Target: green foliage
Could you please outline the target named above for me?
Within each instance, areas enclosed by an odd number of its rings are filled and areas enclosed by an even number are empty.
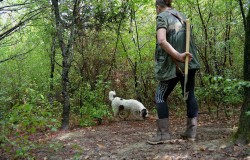
[[[229,108],[235,106],[236,106],[241,104],[243,99],[243,91],[244,87],[249,87],[250,83],[245,81],[234,79],[225,78],[221,76],[204,76],[203,78],[204,86],[197,88],[197,94],[200,100],[209,104],[210,104],[208,108],[210,110],[208,111],[216,110],[218,115],[219,108],[220,109],[224,110],[225,114],[229,117],[229,114],[233,114],[234,110]],[[211,103],[215,105],[217,107],[216,109],[211,107]]]
[[[18,106],[14,106],[10,112],[6,117],[5,121],[7,126],[11,126],[14,130],[19,130],[15,133],[18,134],[25,132],[25,134],[31,134],[36,132],[36,130],[41,130],[39,131],[50,129],[55,131],[58,126],[58,121],[54,118],[53,117],[53,113],[47,109],[44,109],[40,107],[31,105],[32,104],[25,104]]]
[[[9,113],[5,115],[5,118],[0,121],[1,132],[0,141],[2,142],[1,145],[6,153],[13,154],[18,158],[26,158],[30,156],[29,151],[36,147],[31,137],[39,131],[39,132],[51,130],[52,131],[56,131],[59,126],[58,120],[53,116],[53,112],[49,108],[44,108],[35,106],[27,103],[22,105],[17,106],[13,106]]]
[[[249,116],[250,116],[250,111],[246,112],[246,115]]]
[[[82,126],[88,126],[92,125],[101,124],[103,119],[110,119],[112,115],[110,111],[110,107],[106,104],[104,100],[106,99],[105,95],[103,94],[106,89],[110,88],[110,82],[104,82],[104,77],[102,76],[98,76],[98,79],[97,79],[94,87],[87,83],[88,84],[83,84],[79,89],[75,95],[75,96],[79,97],[79,100],[83,103],[77,103],[73,104],[74,106],[72,107],[73,113],[74,114],[79,118],[79,125]]]
[[[187,1],[181,0],[183,1],[174,1],[174,7],[186,14],[190,18],[193,29],[196,44],[199,51],[199,57],[203,67],[203,71],[213,76],[218,75],[222,75],[224,76],[242,78],[243,55],[244,43],[242,40],[244,39],[244,32],[242,20],[241,16],[240,7],[234,7],[239,5],[238,1],[228,0],[215,1],[211,2],[206,0],[204,1],[189,0]]]
[[[38,132],[51,131],[56,131],[60,124],[57,117],[55,117],[54,110],[48,103],[45,97],[37,90],[38,86],[35,83],[27,85],[27,86],[23,84],[16,92],[19,98],[15,105],[11,106],[6,104],[4,109],[2,109],[2,113],[0,123],[0,128],[1,134],[0,139],[1,145],[3,149],[1,152],[6,152],[4,153],[9,154],[16,155],[13,157],[20,158],[25,158],[30,157],[29,151],[35,148],[34,141],[31,137]],[[9,108],[7,112],[5,108]],[[7,96],[5,93],[3,96]],[[14,99],[12,97],[10,100]],[[9,100],[5,101],[8,102]]]

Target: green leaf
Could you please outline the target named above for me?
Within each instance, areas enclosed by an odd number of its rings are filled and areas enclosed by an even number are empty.
[[[57,130],[58,129],[54,127],[50,129],[52,130],[50,131],[56,132]]]
[[[248,116],[250,116],[250,111],[247,111],[246,114]]]

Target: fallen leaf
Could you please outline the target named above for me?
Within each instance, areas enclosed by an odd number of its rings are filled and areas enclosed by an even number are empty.
[[[101,144],[97,144],[97,146],[101,149],[107,148],[105,146]]]
[[[227,147],[226,145],[222,145],[221,147],[220,145],[220,149],[223,149]]]
[[[198,149],[201,151],[205,151],[207,149],[203,146],[202,146]]]

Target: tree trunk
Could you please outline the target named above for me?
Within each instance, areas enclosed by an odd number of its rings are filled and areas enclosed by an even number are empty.
[[[54,87],[54,79],[55,63],[56,47],[56,38],[53,34],[52,37],[52,42],[50,56],[50,91],[48,96],[49,102],[52,106],[54,99],[55,96],[53,95]]]
[[[62,118],[62,123],[61,128],[66,131],[69,127],[70,104],[69,87],[69,73],[73,56],[72,50],[75,34],[75,26],[77,17],[79,10],[77,9],[79,5],[80,1],[78,0],[74,0],[74,7],[73,12],[72,23],[70,27],[69,34],[68,38],[64,38],[65,28],[63,28],[62,20],[60,17],[60,13],[59,9],[58,2],[57,0],[52,0],[52,4],[54,11],[55,18],[56,24],[56,29],[59,42],[59,44],[62,54],[62,59],[63,57],[62,64],[62,76],[61,74],[62,80],[62,103],[63,107]],[[66,42],[68,43],[66,45],[65,41]]]
[[[70,105],[69,88],[69,72],[70,66],[67,61],[68,61],[68,57],[63,56],[63,62],[62,79],[62,93],[63,107],[62,120],[62,124],[61,128],[64,130],[67,130],[69,127],[69,121],[70,109]]]
[[[212,45],[210,41],[209,40],[208,25],[209,21],[212,16],[211,10],[210,12],[207,20],[206,22],[201,12],[201,8],[200,7],[199,2],[200,1],[196,0],[198,11],[199,16],[202,23],[202,24],[204,35],[205,42],[204,47],[204,52],[203,50],[204,54],[202,56],[202,60],[205,66],[205,71],[207,74],[211,74],[212,72],[212,68],[210,66],[209,61],[208,52],[210,52],[210,56],[211,54],[211,50],[209,51],[209,47],[210,49]],[[211,2],[214,3],[214,0]]]
[[[249,143],[250,141],[250,116],[245,113],[250,111],[250,88],[245,87],[244,94],[244,101],[241,109],[241,113],[239,121],[239,126],[238,130],[236,134],[236,139],[237,137],[238,142],[245,143]],[[246,22],[245,38],[245,42],[244,59],[244,80],[246,81],[250,81],[250,41],[249,42],[250,36],[250,5],[247,7],[249,8],[248,13],[246,20],[247,24]]]
[[[227,65],[227,59],[228,61],[229,66],[232,66],[232,61],[233,63],[232,56],[234,55],[232,55],[230,43],[227,43],[230,41],[231,35],[231,26],[230,24],[232,20],[232,1],[227,3],[226,2],[226,7],[229,8],[230,8],[228,12],[227,14],[226,12],[226,26],[224,42],[225,43],[224,52],[224,60],[222,65],[224,69]]]

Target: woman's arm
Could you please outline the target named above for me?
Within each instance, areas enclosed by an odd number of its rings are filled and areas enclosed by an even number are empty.
[[[166,40],[166,30],[165,28],[161,28],[157,30],[157,41],[158,43],[161,47],[162,48],[172,57],[173,57],[173,59],[181,62],[185,62],[185,57],[188,56],[189,56],[189,60],[190,62],[192,58],[192,54],[188,52],[185,52],[181,54],[173,48],[171,44]]]

